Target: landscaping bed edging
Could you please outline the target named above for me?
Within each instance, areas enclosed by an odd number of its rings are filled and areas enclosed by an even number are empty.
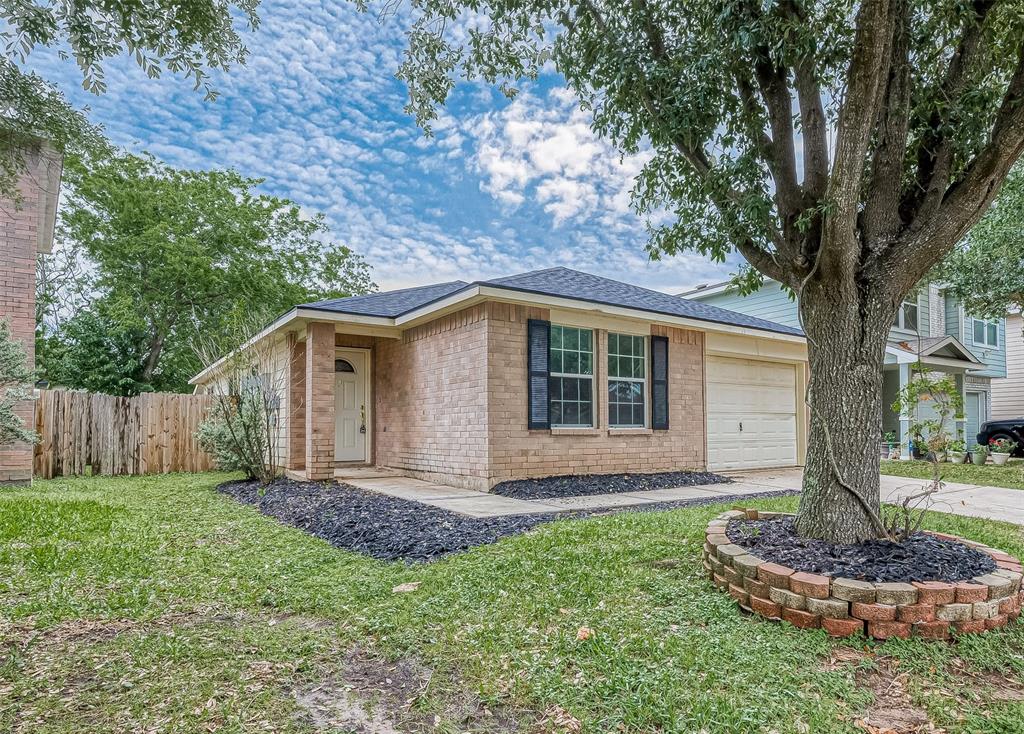
[[[963,543],[991,556],[998,567],[992,573],[955,583],[929,581],[908,583],[872,582],[806,573],[760,559],[730,540],[726,534],[729,521],[739,519],[759,520],[783,517],[790,514],[747,509],[726,511],[709,522],[702,552],[703,567],[715,585],[727,593],[745,610],[771,620],[788,622],[796,627],[808,629],[822,628],[832,636],[844,637],[860,633],[882,640],[892,637],[907,638],[913,635],[928,639],[949,639],[952,633],[967,634],[1002,628],[1019,617],[1024,597],[1021,587],[1024,569],[1018,559],[1003,552],[956,536],[932,532],[934,536]]]

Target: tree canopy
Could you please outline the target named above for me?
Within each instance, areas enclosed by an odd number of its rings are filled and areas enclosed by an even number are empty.
[[[200,365],[194,347],[216,335],[231,333],[234,321],[273,317],[300,302],[365,293],[374,288],[365,261],[346,247],[330,241],[323,215],[306,216],[292,201],[255,192],[262,180],[245,178],[233,170],[194,171],[171,168],[148,156],[120,154],[100,161],[69,160],[66,171],[67,190],[57,230],[59,252],[87,265],[84,274],[78,269],[78,290],[58,287],[59,269],[40,279],[42,345],[38,357],[46,377],[59,384],[114,393],[133,393],[146,390],[183,390]]]
[[[186,3],[157,0],[143,4],[126,0],[87,0],[82,3],[22,1],[0,1],[0,40],[6,48],[0,64],[0,193],[11,194],[14,181],[25,165],[21,151],[42,136],[62,152],[98,152],[105,144],[101,134],[53,85],[23,67],[36,47],[55,47],[62,58],[75,63],[81,71],[83,87],[97,94],[106,90],[103,62],[112,57],[129,54],[150,77],[158,77],[164,69],[188,78],[210,98],[217,96],[209,77],[209,69],[227,70],[233,64],[244,63],[248,52],[235,25],[240,22],[252,30],[258,25],[257,0],[197,0]]]
[[[1024,313],[1024,168],[1018,166],[1011,173],[992,207],[972,231],[967,240],[950,254],[939,270],[939,276],[963,304],[968,313],[983,318],[998,319],[1013,309]]]
[[[845,543],[882,535],[877,445],[882,408],[881,375],[886,338],[900,301],[965,235],[990,204],[1024,144],[1024,4],[1018,0],[674,0],[411,0],[413,15],[407,52],[398,74],[409,86],[408,111],[427,127],[461,78],[482,79],[515,96],[517,83],[555,69],[593,117],[593,129],[627,154],[644,148],[652,155],[633,187],[633,204],[640,215],[653,215],[648,249],[654,258],[694,249],[719,261],[736,251],[751,265],[737,278],[746,291],[770,276],[798,294],[811,371],[807,399],[812,416],[798,528],[804,535]]]

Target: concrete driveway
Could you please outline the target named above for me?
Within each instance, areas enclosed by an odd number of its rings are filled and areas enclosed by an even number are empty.
[[[725,502],[738,495],[753,495],[782,490],[799,490],[802,483],[802,468],[732,472],[723,472],[735,481],[731,484],[703,485],[631,492],[533,500],[514,499],[472,490],[436,484],[400,475],[392,470],[369,468],[352,470],[338,470],[335,475],[339,480],[364,489],[419,502],[478,518],[508,515],[591,510],[721,496]],[[1024,525],[1024,490],[954,483],[948,483],[934,499],[932,509],[942,512],[1011,522]],[[881,481],[883,501],[896,503],[904,497],[921,491],[928,482],[924,480],[883,475]]]
[[[1024,526],[1024,490],[950,482],[944,484],[943,488],[934,498],[932,507],[935,511],[1010,522]],[[802,482],[802,469],[782,469],[727,473],[739,482],[768,489],[799,489]],[[884,502],[895,503],[908,496],[919,492],[928,484],[927,480],[895,476],[881,475],[881,495]]]

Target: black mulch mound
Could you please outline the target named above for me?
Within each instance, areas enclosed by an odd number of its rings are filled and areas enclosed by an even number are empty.
[[[801,571],[873,582],[943,581],[948,582],[963,581],[992,571],[997,567],[992,558],[984,553],[961,543],[918,532],[902,543],[878,540],[848,545],[837,545],[819,540],[803,539],[796,534],[794,517],[753,521],[740,520],[729,522],[726,535],[733,543],[749,550],[759,558]]]
[[[469,517],[416,502],[392,497],[360,489],[347,484],[302,482],[280,479],[262,488],[257,482],[228,482],[217,487],[220,491],[240,502],[255,506],[260,512],[325,540],[335,546],[384,560],[428,561],[477,546],[492,543],[503,537],[523,533],[541,524],[556,519],[589,517],[617,512],[643,512],[719,503],[731,503],[756,497],[785,496],[796,492],[785,491],[739,496],[720,496],[673,502],[655,503],[611,510],[508,516],[480,519]]]
[[[732,482],[731,478],[708,472],[681,471],[644,474],[607,474],[555,476],[535,479],[513,480],[500,483],[491,490],[495,494],[520,499],[540,499],[626,492]]]

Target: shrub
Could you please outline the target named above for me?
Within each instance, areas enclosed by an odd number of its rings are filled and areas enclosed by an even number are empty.
[[[0,319],[0,446],[20,442],[34,443],[37,439],[36,433],[26,428],[24,420],[14,410],[19,403],[30,398],[30,386],[33,376],[27,365],[27,359],[22,345],[13,338],[8,323]]]

